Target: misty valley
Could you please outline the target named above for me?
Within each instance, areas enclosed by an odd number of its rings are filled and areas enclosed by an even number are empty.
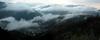
[[[51,4],[53,5],[49,4],[34,4],[34,5],[19,3],[20,4],[14,3],[12,3],[0,2],[0,40],[100,40],[100,9],[95,8],[93,7],[89,7],[81,5],[65,5]]]

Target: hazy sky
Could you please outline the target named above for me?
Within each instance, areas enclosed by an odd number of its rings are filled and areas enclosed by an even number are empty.
[[[52,4],[67,4],[65,5],[72,4],[79,4],[88,6],[93,7],[99,8],[100,10],[100,6],[99,3],[100,5],[100,0],[2,0],[0,1],[4,1],[9,2],[7,1],[14,3],[39,3]]]
[[[80,4],[92,7],[96,7],[96,8],[100,9],[100,0],[74,0],[74,2]]]

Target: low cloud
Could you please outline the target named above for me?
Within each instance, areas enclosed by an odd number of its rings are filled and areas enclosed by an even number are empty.
[[[8,17],[0,20],[1,21],[7,21],[11,23],[8,23],[7,27],[3,28],[6,30],[10,30],[9,31],[13,30],[17,30],[22,28],[26,28],[34,26],[32,27],[38,27],[40,25],[37,23],[33,23],[29,21],[27,21],[23,19],[22,19],[18,21],[14,19],[16,18],[12,17]]]
[[[55,24],[61,21],[63,21],[77,16],[84,15],[93,15],[91,16],[97,15],[97,11],[98,12],[95,8],[87,7],[79,5],[80,6],[74,6],[73,4],[73,8],[71,4],[71,6],[63,5],[51,5],[47,6],[49,5],[37,6],[33,6],[23,5],[17,6],[20,4],[15,4],[17,5],[13,4],[13,5],[11,5],[5,8],[4,8],[3,12],[6,14],[2,14],[2,12],[0,15],[6,15],[6,17],[0,19],[0,23],[2,21],[8,21],[9,22],[5,28],[2,28],[9,31],[24,29],[25,27],[25,30],[28,28],[35,30],[33,29],[36,28],[40,28],[40,31],[44,29],[41,28],[45,27],[47,27],[43,25],[47,25],[48,27],[49,23],[53,22],[51,23],[54,23],[54,21],[57,21],[56,23]],[[30,15],[33,15],[31,17],[33,17],[28,20],[26,19],[30,17]],[[11,16],[7,16],[5,11],[7,11],[7,14],[11,14],[9,15]],[[8,13],[8,12],[7,10],[10,10],[12,12]],[[17,17],[21,18],[18,20],[15,18]],[[18,15],[12,15],[13,13],[16,14]],[[20,10],[24,12],[17,11]],[[38,13],[42,15],[37,15]],[[58,17],[63,17],[61,19]],[[24,11],[22,10],[26,10],[26,12]],[[58,21],[56,20],[60,20]],[[2,25],[1,23],[0,25]],[[49,26],[48,28],[50,28]],[[37,30],[39,29],[35,29]],[[25,16],[26,15],[28,16]]]
[[[51,20],[55,18],[59,17],[59,15],[47,14],[46,15],[34,17],[33,19],[27,20],[26,20],[22,18],[18,21],[19,20],[17,20],[13,17],[8,17],[1,19],[0,20],[1,21],[7,21],[11,23],[8,23],[6,27],[4,28],[3,29],[11,31],[14,30],[20,30],[20,29],[33,27],[39,28],[41,25],[40,26],[38,22],[41,21],[43,22],[41,23],[48,22],[46,21]]]

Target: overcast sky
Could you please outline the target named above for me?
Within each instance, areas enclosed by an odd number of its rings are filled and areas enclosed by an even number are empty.
[[[5,0],[0,0],[3,1],[9,2],[7,1],[14,3],[20,2],[25,3],[39,3],[52,4],[68,4],[66,5],[71,4],[79,4],[88,6],[92,7],[96,7],[96,8],[100,9],[100,5],[98,4],[100,4],[100,0],[29,0],[31,1],[27,0],[7,0],[9,1]]]

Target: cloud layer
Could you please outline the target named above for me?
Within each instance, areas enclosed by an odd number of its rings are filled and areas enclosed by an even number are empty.
[[[85,15],[96,16],[97,16],[98,12],[99,11],[95,9],[97,8],[93,8],[79,5],[46,5],[48,4],[44,5],[37,5],[33,6],[22,4],[18,5],[20,4],[8,4],[6,8],[0,9],[0,16],[1,14],[0,19],[0,27],[1,27],[6,30],[11,31],[18,30],[16,31],[20,31],[24,32],[22,30],[31,32],[35,33],[33,32],[40,32],[49,31],[47,29],[51,28],[51,26],[64,21],[68,19],[75,18],[79,17],[80,19],[80,15],[84,15],[85,17],[83,18],[84,20],[89,16],[85,16]],[[7,26],[1,26],[5,24]],[[6,23],[7,20],[8,23]],[[73,19],[76,20],[78,19]]]

